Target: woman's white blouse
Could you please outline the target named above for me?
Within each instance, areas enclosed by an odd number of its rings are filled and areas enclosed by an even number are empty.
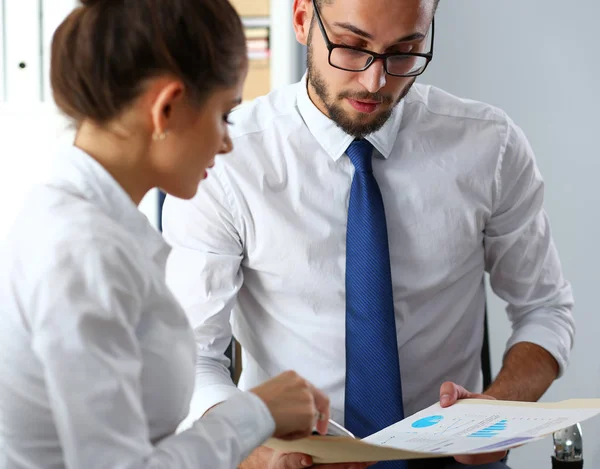
[[[58,158],[56,174],[45,184],[33,189],[0,252],[0,343],[4,353],[0,365],[0,468],[205,468],[210,469],[233,468],[274,431],[274,422],[264,403],[256,395],[241,392],[206,415],[186,431],[176,434],[176,429],[188,413],[194,385],[196,348],[193,334],[184,313],[165,284],[165,263],[170,249],[117,182],[93,158],[75,147],[68,147]]]

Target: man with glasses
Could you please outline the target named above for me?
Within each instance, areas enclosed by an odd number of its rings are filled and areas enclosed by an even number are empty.
[[[524,134],[502,111],[487,105],[454,97],[436,88],[414,83],[433,58],[436,0],[295,0],[293,20],[297,39],[308,46],[308,71],[300,83],[277,90],[232,114],[231,135],[235,150],[218,162],[192,202],[167,198],[163,218],[165,237],[175,247],[169,260],[168,281],[188,312],[198,343],[197,376],[198,395],[190,415],[195,418],[237,391],[230,378],[224,353],[234,335],[243,348],[243,370],[238,386],[245,390],[284,370],[293,368],[323,389],[331,399],[332,418],[362,438],[438,401],[445,407],[465,397],[536,401],[566,368],[574,336],[572,289],[563,276],[543,207],[543,182]],[[485,304],[484,273],[488,271],[494,292],[506,300],[513,329],[499,375],[488,389],[482,390],[481,359]],[[506,468],[501,452],[487,455],[423,461],[379,463],[378,468],[453,468],[468,464],[484,464],[488,468]],[[278,455],[263,447],[248,457],[242,469],[285,469],[311,466],[305,455]],[[336,468],[365,467],[345,464]]]

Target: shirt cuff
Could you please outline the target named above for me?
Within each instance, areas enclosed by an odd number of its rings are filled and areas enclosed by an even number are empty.
[[[569,344],[571,342],[566,331],[564,333],[567,337],[563,337],[558,331],[550,329],[538,323],[527,325],[515,331],[507,342],[506,353],[516,344],[520,342],[528,342],[533,343],[543,348],[551,354],[556,360],[559,366],[559,372],[558,377],[562,377],[568,366],[571,348]]]
[[[266,404],[257,396],[251,392],[240,392],[213,409],[207,414],[206,418],[214,417],[225,420],[231,424],[238,434],[240,444],[245,458],[252,451],[263,443],[272,436],[275,430],[275,422]]]

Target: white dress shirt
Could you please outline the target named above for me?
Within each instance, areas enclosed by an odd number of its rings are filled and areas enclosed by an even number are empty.
[[[164,208],[163,230],[173,249],[167,265],[167,282],[183,305],[194,328],[198,350],[197,393],[192,402],[192,417],[235,392],[221,357],[233,332],[244,350],[240,388],[246,389],[286,369],[295,369],[330,395],[333,417],[343,423],[345,371],[345,255],[348,202],[354,167],[345,152],[353,139],[317,109],[308,96],[304,81],[274,92],[232,113],[234,153],[221,158],[191,202],[168,198]],[[433,87],[416,84],[380,130],[367,137],[375,149],[373,169],[384,199],[389,237],[396,324],[405,411],[407,416],[437,401],[441,383],[450,379],[474,391],[482,390],[481,355],[484,312],[484,270],[489,272],[494,291],[509,303],[508,314],[514,329],[506,347],[526,340],[549,350],[564,372],[574,340],[571,287],[563,277],[543,204],[543,183],[529,145],[521,130],[501,111],[488,105],[458,98]]]
[[[274,432],[274,423],[266,406],[256,395],[243,393],[213,410],[183,433],[173,434],[188,412],[194,384],[195,344],[189,322],[165,283],[165,265],[169,248],[121,187],[94,159],[72,146],[59,156],[56,175],[47,183],[33,190],[0,253],[0,339],[4,357],[0,362],[0,468],[184,468],[231,469]]]

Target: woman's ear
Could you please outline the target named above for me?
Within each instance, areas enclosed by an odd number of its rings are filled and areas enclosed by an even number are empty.
[[[169,128],[173,112],[173,108],[184,93],[184,85],[180,81],[170,80],[169,81],[158,84],[159,88],[152,103],[151,112],[153,136],[157,136],[165,135]]]

